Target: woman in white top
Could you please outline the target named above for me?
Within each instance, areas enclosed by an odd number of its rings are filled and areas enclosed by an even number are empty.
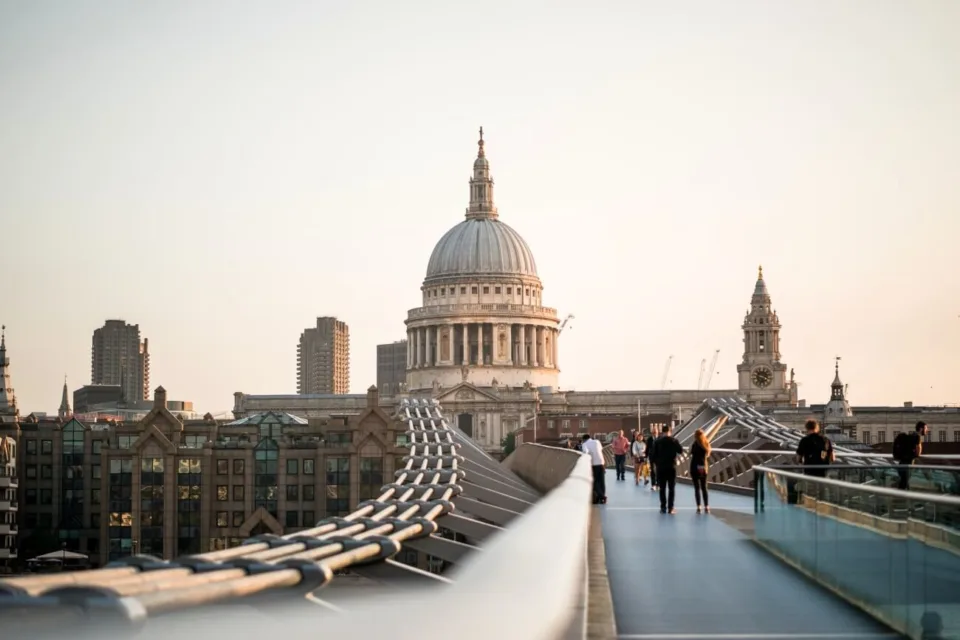
[[[641,434],[636,433],[631,448],[631,455],[634,461],[635,479],[635,484],[639,486],[641,477],[643,477],[645,486],[649,481],[644,473],[645,465],[646,447]]]

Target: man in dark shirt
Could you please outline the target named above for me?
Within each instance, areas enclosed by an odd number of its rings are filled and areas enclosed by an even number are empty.
[[[894,456],[899,466],[898,471],[900,478],[898,489],[909,490],[910,471],[909,467],[921,456],[923,439],[928,432],[928,427],[925,422],[920,421],[916,424],[914,433],[900,434],[894,439]]]
[[[654,447],[654,465],[656,469],[660,495],[660,512],[674,514],[675,491],[677,474],[676,467],[677,458],[684,453],[680,443],[672,435],[672,426],[668,424],[663,429],[663,435],[656,440]]]
[[[800,440],[796,453],[798,461],[804,468],[804,474],[817,477],[826,477],[826,466],[835,461],[835,453],[831,441],[819,432],[819,423],[815,420],[808,420],[805,424],[807,435]]]
[[[651,491],[656,491],[658,488],[658,481],[657,470],[655,462],[655,447],[658,434],[656,427],[652,427],[651,432],[646,441],[646,455],[650,469],[650,475]]]

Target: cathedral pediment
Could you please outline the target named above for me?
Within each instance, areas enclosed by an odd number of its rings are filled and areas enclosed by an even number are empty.
[[[477,387],[469,383],[464,382],[444,392],[436,398],[441,404],[450,403],[459,403],[475,401],[478,402],[486,402],[493,401],[500,402],[501,398],[496,394],[488,390]]]

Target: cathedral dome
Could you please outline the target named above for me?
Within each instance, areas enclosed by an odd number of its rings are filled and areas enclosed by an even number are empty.
[[[532,251],[522,237],[508,225],[499,221],[493,195],[493,181],[484,148],[483,131],[481,127],[478,154],[473,167],[473,175],[470,181],[470,201],[465,220],[452,228],[439,240],[432,253],[427,267],[426,280],[465,276],[493,276],[538,278]]]
[[[453,227],[439,240],[430,257],[426,275],[427,279],[468,275],[517,276],[537,277],[537,270],[533,254],[524,239],[510,226],[492,217],[471,217]]]

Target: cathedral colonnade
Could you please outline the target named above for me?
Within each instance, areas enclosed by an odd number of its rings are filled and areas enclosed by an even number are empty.
[[[448,366],[452,367],[471,366],[505,366],[558,369],[558,328],[526,323],[498,322],[466,322],[458,320],[407,328],[407,368],[412,369]]]

